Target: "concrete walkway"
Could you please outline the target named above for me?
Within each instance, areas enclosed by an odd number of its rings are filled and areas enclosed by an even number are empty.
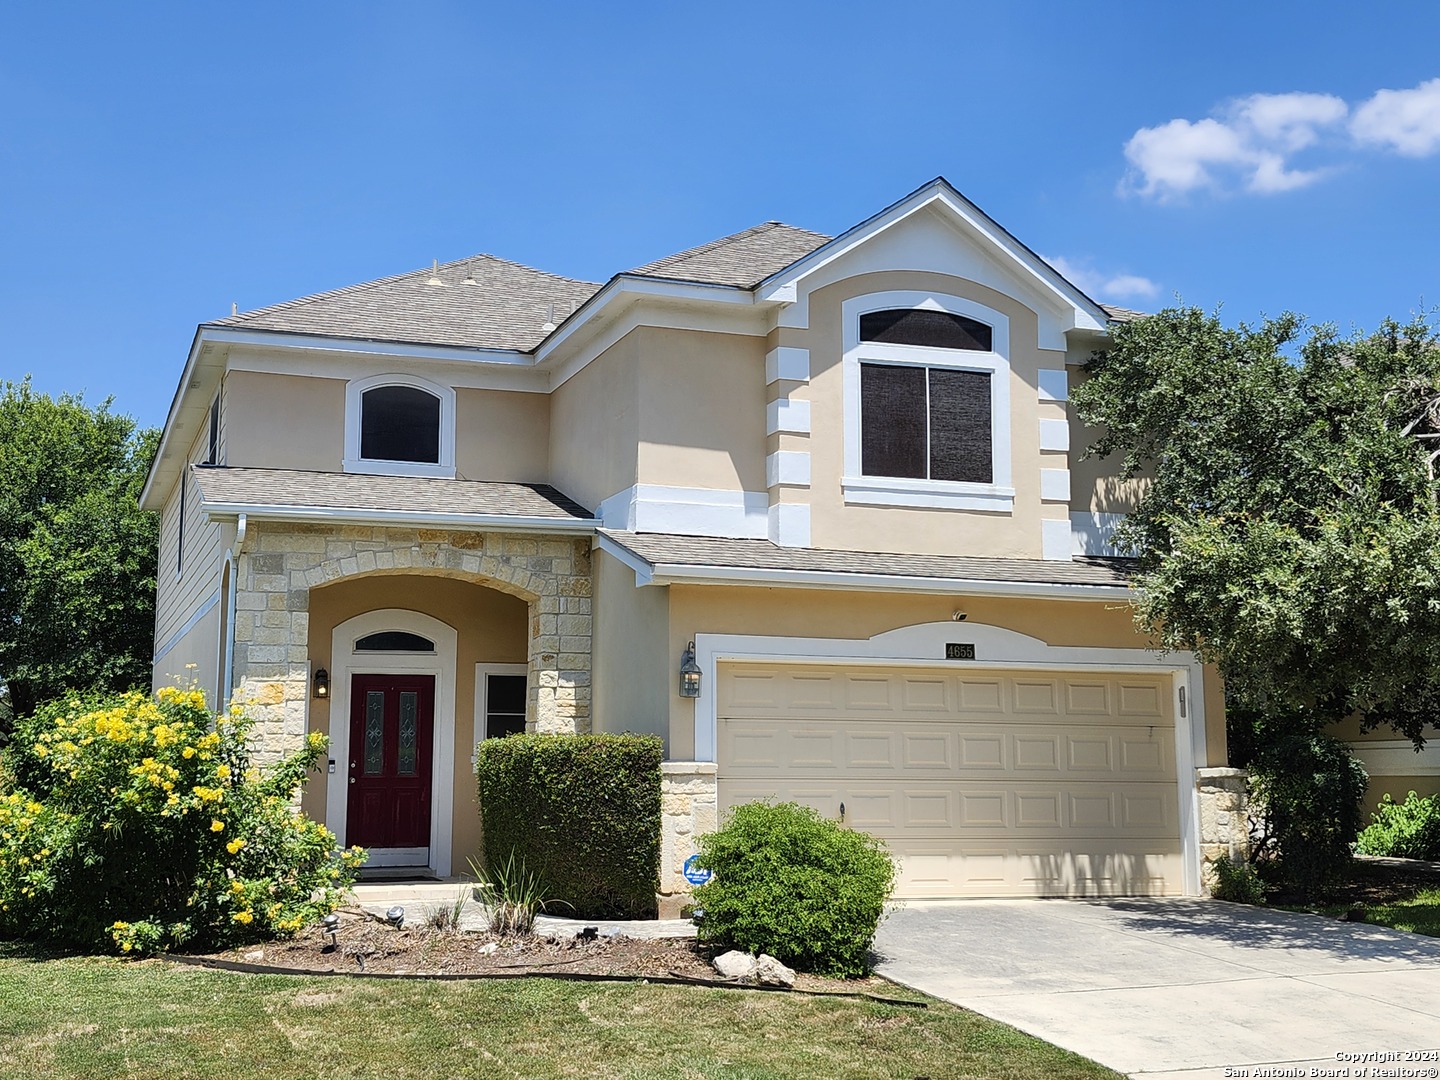
[[[1195,1080],[1233,1076],[1440,1076],[1440,1059],[1391,1058],[1380,1067],[1418,1069],[1414,1072],[1376,1072],[1377,1059],[1345,1069],[1344,1055],[1399,1053],[1440,1049],[1440,940],[1311,915],[1266,910],[1197,899],[975,901],[907,904],[883,922],[876,943],[881,975],[1002,1021],[1132,1076],[1155,1080]]]

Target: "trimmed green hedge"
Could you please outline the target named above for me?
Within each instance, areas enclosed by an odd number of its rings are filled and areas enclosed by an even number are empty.
[[[546,901],[562,901],[573,908],[562,913],[588,918],[646,918],[655,916],[660,848],[662,740],[654,736],[602,734],[584,735],[524,734],[480,742],[476,769],[486,872],[503,865],[512,853],[540,878]]]

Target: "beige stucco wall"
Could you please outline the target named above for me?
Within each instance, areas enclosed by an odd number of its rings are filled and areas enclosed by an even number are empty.
[[[239,371],[229,371],[226,376],[226,464],[230,466],[325,471],[340,471],[344,464],[345,380]]]
[[[780,332],[780,344],[809,350],[811,376],[809,386],[795,395],[811,401],[811,485],[809,493],[812,544],[826,548],[1030,558],[1042,557],[1042,517],[1067,518],[1065,503],[1041,504],[1039,487],[1042,453],[1039,448],[1038,369],[1063,367],[1064,353],[1037,347],[1037,314],[1015,299],[980,284],[944,274],[909,271],[885,271],[848,277],[812,292],[809,298],[809,329]],[[1011,482],[1016,492],[1012,514],[971,511],[845,504],[840,482],[844,466],[844,424],[842,365],[843,337],[842,304],[846,299],[891,290],[929,290],[966,298],[1004,313],[1009,319]],[[1064,454],[1044,454],[1046,467],[1065,467]]]
[[[950,620],[957,609],[966,612],[969,622],[994,625],[1032,636],[1054,646],[1146,649],[1151,644],[1135,631],[1129,609],[1113,602],[1058,601],[953,595],[941,596],[886,594],[854,591],[670,585],[669,591],[669,655],[678,659],[686,643],[698,633],[716,633],[827,638],[864,639],[905,626]],[[1227,764],[1223,696],[1218,677],[1207,669],[1205,681],[1205,724],[1208,759],[1196,766],[1222,766]],[[670,758],[683,761],[694,755],[694,703],[670,688]]]
[[[458,388],[456,392],[456,459],[457,477],[469,480],[544,483],[549,481],[550,397],[546,394]]]
[[[333,669],[331,650],[334,627],[346,620],[369,611],[391,608],[424,612],[454,628],[458,633],[455,679],[455,715],[435,718],[437,724],[452,724],[455,731],[453,842],[452,870],[464,870],[467,857],[478,857],[480,834],[471,761],[475,741],[475,664],[527,662],[527,604],[521,599],[473,583],[443,578],[405,576],[341,580],[313,590],[310,595],[310,654],[312,667]],[[329,776],[323,773],[310,779],[301,806],[314,819],[324,821]],[[330,702],[310,699],[309,727],[330,734]],[[336,778],[346,773],[342,762]]]
[[[639,360],[634,333],[625,336],[551,393],[550,449],[551,484],[592,511],[602,500],[636,483],[640,407]]]
[[[216,580],[216,590],[201,603],[202,607],[213,600],[211,607],[159,657],[153,663],[152,690],[164,686],[197,686],[205,692],[208,701],[216,702],[219,677],[220,628],[225,599]]]
[[[631,333],[638,359],[640,403],[638,482],[646,484],[733,491],[765,491],[766,418],[764,339],[730,334],[641,327]]]
[[[596,731],[654,733],[669,742],[669,698],[672,673],[678,671],[678,654],[669,656],[668,588],[664,587],[636,587],[634,570],[598,549],[592,553],[595,599],[593,631],[594,727]]]
[[[1086,457],[1085,452],[1099,437],[1099,430],[1083,425],[1072,405],[1066,405],[1071,432],[1071,449],[1069,455],[1069,466],[1071,473],[1071,506],[1072,510],[1112,513],[1127,513],[1136,505],[1146,489],[1147,479],[1144,471],[1135,479],[1127,480],[1120,477],[1122,463],[1118,454],[1105,457]],[[1089,378],[1081,368],[1071,367],[1069,371],[1069,382],[1072,390]]]
[[[1351,744],[1353,751],[1366,763],[1369,779],[1365,799],[1367,810],[1380,803],[1388,793],[1395,802],[1403,802],[1411,790],[1422,796],[1440,795],[1440,723],[1429,725],[1422,731],[1427,745],[1417,754],[1409,741],[1385,725],[1363,732],[1358,717],[1353,716],[1329,728],[1331,734]]]

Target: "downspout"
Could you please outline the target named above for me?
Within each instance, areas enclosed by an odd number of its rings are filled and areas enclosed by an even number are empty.
[[[238,563],[247,531],[247,514],[238,515],[237,531],[233,547],[228,556],[229,577],[226,604],[226,634],[223,691],[224,700],[223,705],[227,711],[230,705],[230,697],[234,687],[234,661],[235,625],[238,583]]]

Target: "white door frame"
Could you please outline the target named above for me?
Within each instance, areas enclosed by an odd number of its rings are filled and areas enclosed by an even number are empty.
[[[1184,893],[1201,895],[1198,796],[1195,783],[1196,761],[1207,761],[1202,664],[1189,651],[1160,654],[1145,648],[1102,648],[1052,646],[1040,639],[990,624],[946,621],[907,626],[865,639],[808,638],[696,633],[696,661],[702,672],[700,696],[695,700],[695,761],[717,762],[717,668],[727,660],[848,665],[869,664],[961,670],[971,667],[1045,671],[1050,670],[1171,674],[1175,730],[1178,802]],[[946,642],[963,642],[975,646],[974,660],[945,660]]]
[[[326,822],[342,847],[347,845],[348,781],[351,682],[354,674],[427,674],[435,677],[430,842],[427,870],[441,878],[451,873],[454,790],[455,741],[457,724],[455,688],[458,636],[456,629],[431,616],[405,609],[379,609],[349,618],[333,628],[331,649],[330,756],[337,764],[336,774],[327,775]],[[434,653],[355,652],[357,639],[388,629],[417,634],[434,642]]]

